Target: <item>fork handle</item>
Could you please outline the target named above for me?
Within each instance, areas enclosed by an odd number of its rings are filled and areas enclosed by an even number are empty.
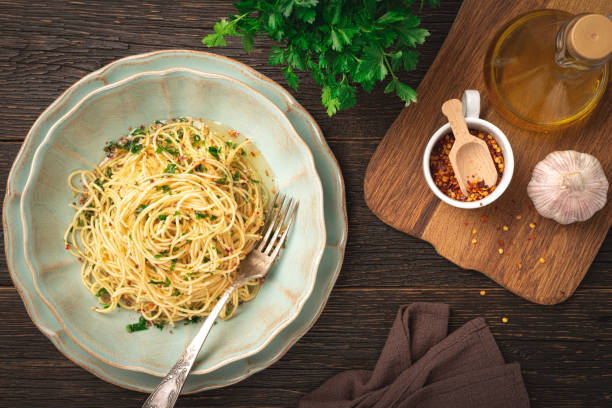
[[[177,362],[150,395],[143,405],[143,408],[170,408],[174,407],[175,403],[204,342],[213,326],[216,319],[232,294],[238,287],[237,282],[235,282],[226,289],[211,312],[207,317],[204,323]]]

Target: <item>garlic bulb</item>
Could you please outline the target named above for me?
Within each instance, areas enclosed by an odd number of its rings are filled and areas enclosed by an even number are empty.
[[[544,217],[553,219],[561,224],[568,224],[589,219],[596,212],[604,207],[606,203],[609,184],[599,161],[592,155],[569,150],[552,152],[543,160],[536,165],[533,171],[532,178],[527,187],[527,193],[539,214]]]

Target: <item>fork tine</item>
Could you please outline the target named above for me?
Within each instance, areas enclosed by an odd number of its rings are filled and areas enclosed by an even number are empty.
[[[279,197],[279,192],[276,192],[271,202],[271,208],[274,208],[274,204],[275,205],[277,200]],[[270,215],[268,215],[268,218],[270,218]]]
[[[273,250],[275,246],[277,238],[284,226],[286,217],[290,210],[292,206],[293,199],[290,199],[286,206],[282,211],[282,215],[279,218],[278,223],[274,227],[274,233],[267,246],[263,252],[267,254]]]
[[[264,237],[261,240],[257,248],[258,250],[262,251],[271,234],[273,230],[273,227],[279,215],[284,202],[286,197],[283,194],[277,197],[280,198],[280,203],[278,207],[278,211],[274,211],[276,203],[276,196],[270,211],[274,214],[269,224],[267,225]],[[270,218],[271,213],[267,218]]]
[[[274,214],[275,214],[274,209],[277,204],[277,201],[279,197],[279,192],[276,192],[273,198],[269,207],[270,209],[268,212],[264,221],[264,225],[263,226],[262,231],[266,231],[272,219]],[[263,232],[262,235],[263,237]]]
[[[284,230],[281,235],[279,241],[278,246],[274,249],[270,255],[271,258],[274,259],[279,255],[280,249],[283,245],[286,237],[291,226],[294,220],[300,202],[296,200],[296,202],[290,215]]]

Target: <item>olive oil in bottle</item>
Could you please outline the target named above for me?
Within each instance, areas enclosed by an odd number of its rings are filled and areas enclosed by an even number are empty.
[[[608,61],[612,55],[612,22],[608,17],[597,14],[583,14],[574,16],[564,11],[549,9],[527,13],[509,22],[494,39],[486,54],[484,70],[485,81],[490,100],[498,112],[514,125],[533,130],[554,130],[568,126],[587,116],[594,110],[606,90],[609,72]]]

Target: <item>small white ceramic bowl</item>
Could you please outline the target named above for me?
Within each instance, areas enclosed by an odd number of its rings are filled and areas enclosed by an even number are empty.
[[[446,203],[457,208],[470,209],[480,208],[490,204],[499,198],[504,192],[510,183],[514,170],[514,158],[511,146],[506,136],[498,127],[487,121],[479,118],[480,108],[480,96],[477,90],[467,90],[464,94],[462,100],[464,108],[464,115],[469,129],[483,131],[493,136],[500,146],[504,161],[504,172],[500,182],[497,186],[493,193],[480,200],[468,202],[461,201],[453,199],[442,192],[436,185],[431,174],[429,163],[431,152],[436,142],[445,135],[451,133],[450,123],[447,123],[437,130],[430,139],[425,149],[423,157],[423,170],[426,181],[432,192],[439,198]]]

